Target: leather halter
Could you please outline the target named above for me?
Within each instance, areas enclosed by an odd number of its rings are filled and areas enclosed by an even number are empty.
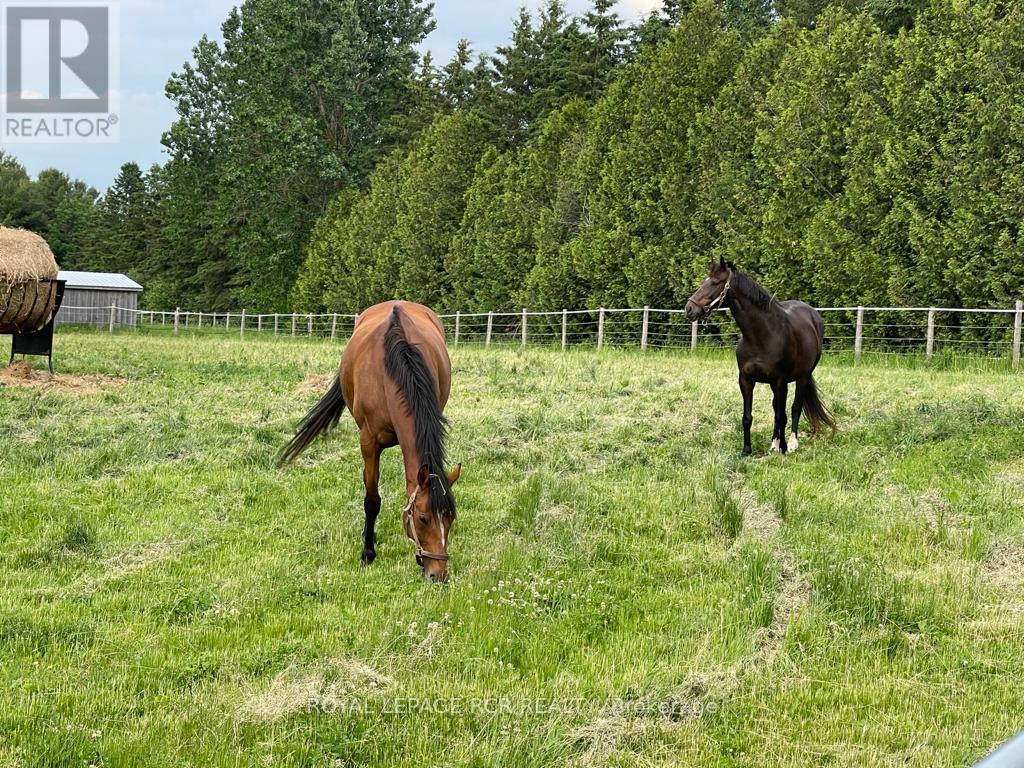
[[[707,321],[713,311],[723,304],[731,288],[731,280],[733,276],[732,270],[729,270],[729,275],[726,281],[726,283],[720,295],[715,300],[711,302],[703,309],[702,314],[704,320]]]
[[[413,518],[415,510],[415,505],[420,489],[418,485],[411,495],[407,504],[403,510],[403,523],[411,533],[411,535],[416,547],[416,558],[423,558],[446,562],[451,558],[447,553],[436,553],[425,550],[421,545]],[[443,521],[439,520],[439,524],[443,527]]]

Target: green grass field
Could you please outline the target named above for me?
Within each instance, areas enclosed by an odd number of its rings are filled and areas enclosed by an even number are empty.
[[[0,525],[0,765],[23,766],[878,766],[965,766],[1024,726],[1024,378],[1002,365],[945,358],[940,365],[884,358],[859,366],[826,357],[817,378],[842,432],[806,438],[790,456],[769,455],[769,392],[756,392],[754,458],[740,459],[740,402],[731,355],[461,348],[454,352],[450,456],[463,464],[448,586],[423,583],[398,521],[404,489],[398,452],[385,454],[377,563],[359,567],[362,491],[356,431],[350,419],[286,471],[274,467],[274,454],[318,395],[302,382],[336,367],[341,347],[328,342],[70,333],[58,336],[58,366],[65,374],[101,374],[125,381],[75,389],[0,388],[2,521]]]

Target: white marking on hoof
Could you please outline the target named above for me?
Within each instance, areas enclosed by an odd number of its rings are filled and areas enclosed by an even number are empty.
[[[799,442],[796,433],[791,433],[790,439],[788,443],[788,450],[791,452],[797,450],[799,447]]]
[[[777,438],[773,440],[771,447],[771,452],[780,452],[781,448],[781,441]]]

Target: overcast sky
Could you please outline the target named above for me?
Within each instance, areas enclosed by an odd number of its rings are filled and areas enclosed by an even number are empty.
[[[14,144],[3,148],[17,157],[34,177],[43,168],[56,167],[102,190],[109,185],[122,163],[135,160],[144,168],[165,159],[159,138],[175,115],[163,93],[168,76],[190,58],[192,48],[203,34],[219,37],[221,23],[238,0],[121,0],[121,76],[120,143],[107,145]],[[437,63],[448,61],[460,37],[473,41],[475,51],[489,51],[508,40],[513,20],[524,0],[436,0],[435,9],[437,28],[422,46],[433,51]],[[623,18],[632,21],[660,4],[661,0],[620,0],[617,10]],[[590,5],[590,0],[565,0],[570,13],[581,13]],[[526,6],[533,9],[540,5],[540,0],[527,0]]]

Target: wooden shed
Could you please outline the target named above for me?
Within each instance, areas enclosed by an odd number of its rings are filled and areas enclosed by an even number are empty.
[[[143,287],[123,274],[60,271],[57,279],[66,281],[63,303],[56,317],[56,324],[92,324],[98,327],[108,328],[111,321],[111,306],[117,307],[114,313],[114,327],[134,327],[137,322],[136,312],[119,310],[137,310]]]

